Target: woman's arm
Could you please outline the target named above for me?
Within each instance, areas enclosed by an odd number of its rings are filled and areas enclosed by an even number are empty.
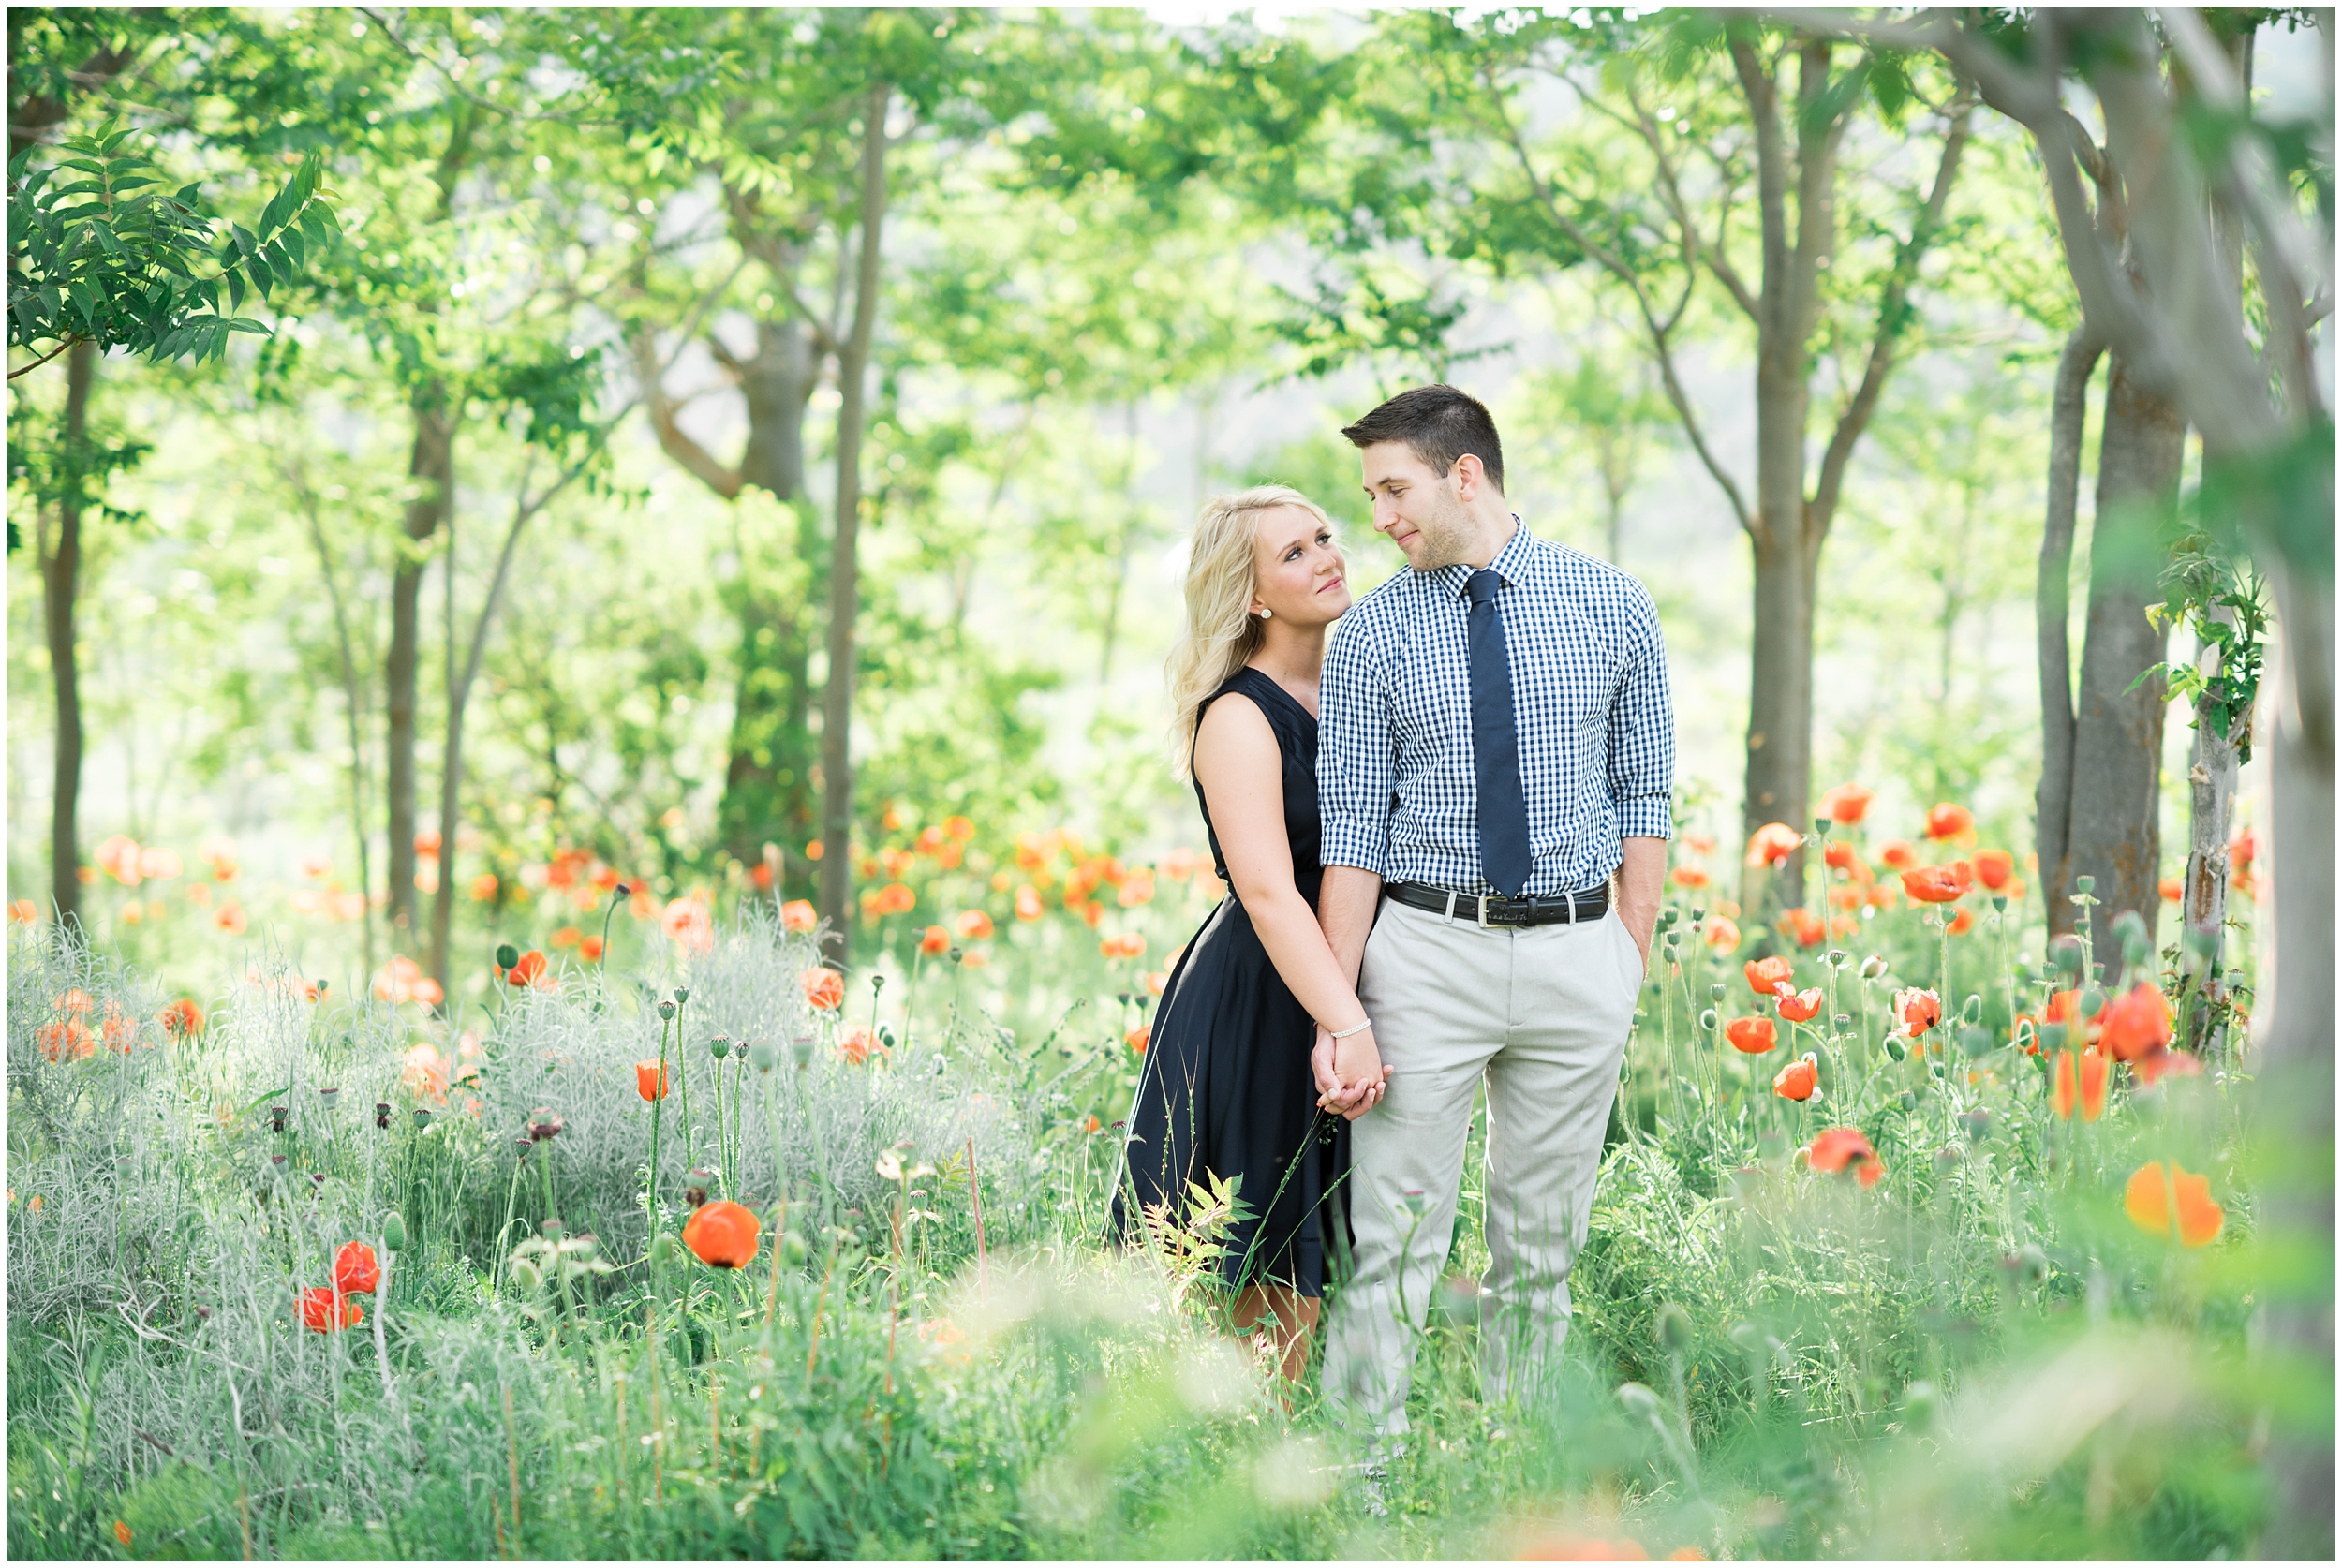
[[[1282,980],[1324,1029],[1348,1029],[1366,1016],[1353,984],[1328,946],[1314,913],[1297,887],[1283,813],[1282,762],[1275,732],[1253,702],[1221,700],[1208,706],[1198,728],[1194,765],[1232,885]],[[1371,1028],[1341,1042],[1372,1047]]]

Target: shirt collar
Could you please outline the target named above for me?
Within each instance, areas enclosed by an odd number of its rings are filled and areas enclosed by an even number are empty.
[[[1514,533],[1488,565],[1506,585],[1518,584],[1525,580],[1532,569],[1536,543],[1518,513],[1513,513]],[[1457,563],[1426,574],[1440,591],[1460,598],[1475,569],[1466,564]]]

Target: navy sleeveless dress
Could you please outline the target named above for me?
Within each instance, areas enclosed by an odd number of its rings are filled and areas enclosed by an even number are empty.
[[[1236,1181],[1241,1219],[1226,1235],[1216,1270],[1232,1286],[1278,1283],[1312,1296],[1323,1294],[1328,1243],[1347,1219],[1340,1185],[1348,1166],[1348,1123],[1320,1109],[1309,1061],[1316,1025],[1280,976],[1233,889],[1206,920],[1171,973],[1153,1023],[1136,1099],[1127,1124],[1125,1177],[1113,1207],[1116,1233],[1128,1237],[1134,1202],[1140,1212],[1164,1205],[1178,1218],[1190,1212],[1189,1183],[1208,1185],[1207,1173]],[[1277,735],[1282,759],[1282,806],[1297,889],[1314,910],[1321,881],[1315,717],[1271,678],[1249,667],[1238,670],[1204,705],[1237,693],[1257,704]],[[1229,878],[1199,782],[1197,791],[1219,877]]]

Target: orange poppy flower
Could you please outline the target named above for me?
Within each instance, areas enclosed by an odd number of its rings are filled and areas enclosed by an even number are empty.
[[[175,1038],[192,1038],[201,1033],[205,1026],[205,1017],[202,1009],[190,998],[182,997],[163,1009],[160,1019],[166,1033]]]
[[[1784,918],[1789,933],[1801,947],[1818,946],[1826,938],[1826,926],[1821,919],[1803,908],[1795,908],[1786,911]]]
[[[549,945],[556,949],[567,949],[578,946],[584,939],[584,933],[576,926],[564,926],[556,930],[548,939]]]
[[[1948,935],[1956,936],[1964,934],[1973,928],[1975,922],[1973,910],[1964,907],[1956,911],[1947,929]]]
[[[645,1102],[655,1102],[665,1098],[671,1086],[665,1066],[657,1059],[637,1061],[634,1065],[637,1081],[638,1093]]]
[[[954,927],[959,937],[966,940],[985,940],[992,939],[996,935],[994,923],[989,915],[982,910],[969,910],[961,912],[955,921]]]
[[[2208,1176],[2187,1174],[2177,1162],[2150,1161],[2133,1174],[2125,1187],[2125,1210],[2135,1225],[2153,1235],[2176,1235],[2184,1247],[2203,1247],[2217,1237],[2224,1224],[2224,1209],[2210,1197]]]
[[[1774,822],[1762,825],[1751,836],[1746,851],[1745,864],[1752,868],[1779,864],[1796,852],[1801,845],[1801,836],[1796,829],[1786,823]]]
[[[780,910],[784,930],[793,933],[805,933],[813,931],[818,925],[818,916],[813,905],[808,900],[798,899],[785,902]]]
[[[242,936],[248,930],[248,919],[238,903],[231,901],[221,906],[215,912],[214,917],[215,925],[231,936]]]
[[[1618,1540],[1570,1535],[1556,1535],[1534,1541],[1517,1555],[1516,1561],[1649,1561],[1648,1551],[1631,1538]]]
[[[1801,1102],[1808,1100],[1814,1092],[1817,1080],[1817,1058],[1814,1053],[1808,1053],[1783,1069],[1773,1081],[1774,1093],[1783,1098]]]
[[[1151,1040],[1151,1023],[1143,1022],[1125,1035],[1126,1043],[1134,1054],[1144,1055]]]
[[[1900,879],[1905,894],[1917,902],[1934,904],[1953,902],[1964,893],[1960,877],[1951,866],[1926,866],[1904,871]]]
[[[1768,1053],[1778,1044],[1776,1027],[1772,1020],[1759,1016],[1742,1016],[1728,1021],[1726,1026],[1727,1038],[1734,1048],[1745,1054],[1756,1055]]]
[[[1825,999],[1825,992],[1819,988],[1812,988],[1800,992],[1793,991],[1785,982],[1776,991],[1775,1010],[1783,1019],[1793,1023],[1809,1021],[1817,1014]]]
[[[704,1264],[718,1268],[735,1269],[749,1265],[757,1255],[762,1226],[757,1215],[743,1206],[728,1200],[716,1200],[698,1206],[686,1223],[682,1235],[683,1244]]]
[[[867,1062],[877,1043],[867,1028],[854,1026],[844,1030],[840,1036],[837,1048],[840,1058],[850,1065],[860,1066]]]
[[[374,1249],[363,1241],[354,1240],[347,1243],[336,1251],[334,1265],[334,1290],[345,1295],[375,1293],[379,1282],[380,1271]]]
[[[1851,873],[1859,863],[1852,845],[1845,841],[1832,839],[1825,846],[1824,862],[1827,867]]]
[[[94,1053],[93,1037],[85,1025],[76,1017],[42,1026],[37,1036],[42,1056],[52,1063],[87,1058]]]
[[[1831,888],[1828,895],[1828,901],[1831,908],[1848,912],[1859,911],[1865,902],[1864,890],[1858,884],[1849,882]]]
[[[1914,1039],[1940,1022],[1942,1014],[1941,999],[1934,989],[1906,988],[1896,992],[1892,1004],[1893,1016],[1899,1021],[1903,1033]]]
[[[1833,821],[1849,826],[1860,823],[1874,797],[1874,791],[1856,784],[1848,783],[1837,786],[1826,791],[1821,798],[1821,808]]]
[[[1752,991],[1758,997],[1771,998],[1775,986],[1792,980],[1792,968],[1788,959],[1777,955],[1747,961],[1743,967],[1744,977]]]
[[[8,918],[13,925],[31,925],[38,924],[40,917],[39,906],[31,899],[11,900],[8,906]]]
[[[356,1303],[326,1287],[309,1287],[301,1292],[298,1299],[301,1321],[306,1328],[318,1333],[334,1333],[358,1324],[363,1319],[363,1313]]]
[[[140,1026],[123,1013],[118,1002],[109,999],[101,1027],[102,1041],[106,1046],[118,1054],[128,1055],[135,1044]]]
[[[468,895],[473,901],[482,902],[494,901],[500,882],[495,874],[483,872],[474,877],[468,886]]]
[[[697,896],[683,896],[670,900],[661,915],[662,928],[674,945],[685,952],[703,954],[712,952],[714,941],[712,922],[707,909]]]
[[[1972,832],[1974,828],[1973,814],[1965,808],[1950,803],[1939,803],[1927,813],[1924,836],[1933,840],[1951,839]]]
[[[547,961],[541,951],[530,950],[518,958],[505,978],[508,984],[516,987],[526,987],[535,984],[547,975]]]
[[[2111,1063],[2102,1053],[2086,1049],[2081,1052],[2059,1051],[2053,1065],[2052,1109],[2059,1119],[2073,1120],[2078,1110],[2083,1122],[2096,1122],[2104,1112]]]
[[[2157,887],[2158,895],[2164,901],[2175,903],[2181,902],[2184,896],[2185,885],[2183,880],[2177,877],[2166,877],[2158,880]]]
[[[1724,916],[1713,916],[1707,924],[1703,939],[1712,949],[1719,953],[1725,953],[1737,949],[1741,940],[1741,932],[1735,922]]]
[[[1144,954],[1145,939],[1136,932],[1122,932],[1105,939],[1099,944],[1102,954],[1110,959],[1134,959]]]
[[[586,936],[579,943],[580,956],[587,962],[599,961],[602,956],[604,949],[604,939],[599,936]]]
[[[1678,865],[1670,870],[1669,879],[1673,883],[1683,888],[1696,890],[1709,886],[1711,880],[1708,872],[1701,868],[1691,865]]]
[[[1015,911],[1017,919],[1028,923],[1040,920],[1045,911],[1038,891],[1029,883],[1017,887],[1015,896]]]
[[[2127,992],[2109,1002],[2100,1015],[2099,1043],[2115,1058],[2128,1062],[2167,1046],[2172,1037],[2172,1010],[2158,986],[2143,980]]]
[[[774,884],[774,872],[771,865],[761,862],[749,868],[749,875],[752,884],[759,892],[768,892]]]
[[[842,1005],[845,993],[843,978],[837,971],[818,966],[804,972],[800,978],[801,988],[808,1005],[819,1011],[835,1011]]]
[[[113,1531],[118,1541],[124,1547],[131,1546],[134,1537],[134,1532],[125,1520],[117,1518],[113,1526]]]
[[[975,829],[971,821],[963,815],[954,815],[946,818],[942,825],[944,834],[951,839],[963,843],[970,841],[974,836]]]
[[[947,952],[951,943],[950,934],[942,925],[929,925],[923,934],[919,946],[920,953],[929,955],[939,955]]]
[[[1168,977],[1167,971],[1151,971],[1144,977],[1144,983],[1149,993],[1155,996],[1162,996],[1166,989]]]
[[[1908,841],[1898,838],[1888,840],[1880,846],[1879,856],[1881,863],[1890,869],[1899,871],[1915,867],[1918,864],[1918,851]]]
[[[1822,1175],[1835,1175],[1852,1168],[1863,1188],[1875,1187],[1884,1174],[1883,1163],[1866,1136],[1856,1128],[1843,1127],[1822,1132],[1805,1149],[1809,1169]]]
[[[2009,883],[2014,872],[2013,857],[2006,851],[1987,849],[1979,851],[1971,857],[1977,880],[1991,891],[2001,891]]]

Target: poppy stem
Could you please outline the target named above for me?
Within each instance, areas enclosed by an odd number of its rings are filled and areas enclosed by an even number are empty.
[[[678,1002],[675,1007],[674,1027],[676,1048],[676,1075],[686,1142],[687,1168],[696,1167],[695,1146],[695,1132],[689,1098],[689,1052],[684,1046],[684,1010],[686,1003]],[[662,1061],[664,1032],[662,1028]]]
[[[971,1207],[975,1229],[978,1270],[979,1302],[984,1302],[986,1294],[986,1245],[973,1139],[971,1133],[967,1140],[967,1161]]]
[[[658,1070],[653,1085],[654,1120],[649,1166],[646,1175],[645,1204],[647,1217],[646,1251],[660,1231],[660,1220],[658,1195],[659,1160],[663,1114],[663,1102],[667,1093],[666,1064],[669,1024],[662,1019],[661,1041]]]

